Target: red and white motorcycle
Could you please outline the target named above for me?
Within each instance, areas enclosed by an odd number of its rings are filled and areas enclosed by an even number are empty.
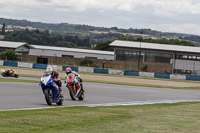
[[[70,96],[72,100],[76,100],[78,98],[79,100],[83,100],[84,98],[84,92],[83,87],[80,83],[80,81],[78,85],[75,84],[75,80],[79,80],[75,78],[77,78],[75,74],[73,73],[71,73],[67,75],[65,83],[67,84],[66,87],[68,88]]]

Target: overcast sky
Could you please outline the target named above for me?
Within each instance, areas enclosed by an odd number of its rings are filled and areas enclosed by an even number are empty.
[[[0,0],[0,17],[6,18],[19,19],[24,19],[35,22],[56,23],[85,24],[94,26],[107,27],[131,28],[148,28],[164,32],[169,32],[184,33],[195,34],[200,35],[200,0]]]

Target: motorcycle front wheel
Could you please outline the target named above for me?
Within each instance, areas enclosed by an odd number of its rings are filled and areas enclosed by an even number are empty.
[[[45,99],[48,105],[52,105],[52,100],[51,95],[50,95],[48,90],[46,90],[44,91]]]
[[[69,87],[68,90],[69,88],[69,93],[72,100],[76,100],[76,93],[73,89],[73,87]]]

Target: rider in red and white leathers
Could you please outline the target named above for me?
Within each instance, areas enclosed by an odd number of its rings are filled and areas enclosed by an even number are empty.
[[[79,74],[78,74],[74,71],[72,71],[72,69],[68,67],[69,68],[66,68],[65,72],[66,70],[65,80],[67,78],[68,74],[73,73],[74,73],[76,77],[75,78],[75,83],[77,87],[78,90],[81,86],[81,88],[84,92],[82,81],[82,79],[81,79]]]

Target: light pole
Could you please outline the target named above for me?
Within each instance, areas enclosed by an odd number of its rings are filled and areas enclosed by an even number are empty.
[[[141,51],[141,44],[143,31],[141,31],[141,35],[140,44],[139,54],[138,65],[138,71],[140,71],[140,63]]]

